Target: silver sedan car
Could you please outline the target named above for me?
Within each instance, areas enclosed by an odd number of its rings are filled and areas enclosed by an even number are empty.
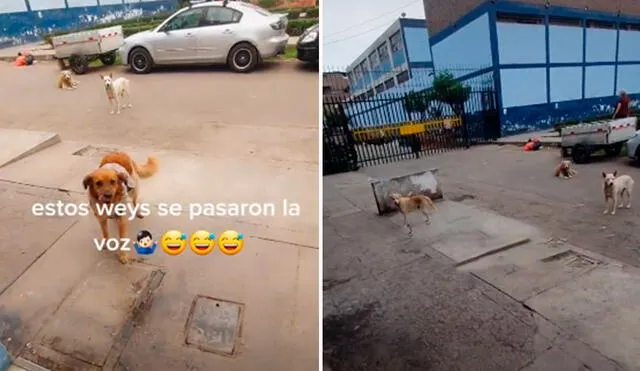
[[[155,65],[214,64],[227,64],[234,72],[250,72],[264,59],[283,53],[287,44],[289,36],[285,33],[288,22],[286,15],[271,13],[253,4],[237,1],[206,1],[180,9],[152,30],[141,32],[127,37],[119,50],[121,62],[129,66],[136,73],[149,73]]]

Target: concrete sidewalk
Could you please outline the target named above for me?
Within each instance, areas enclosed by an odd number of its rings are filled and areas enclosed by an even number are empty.
[[[0,191],[3,201],[0,212],[3,262],[0,272],[0,339],[14,359],[23,358],[49,369],[100,370],[148,370],[152,369],[199,370],[222,369],[309,370],[317,367],[318,331],[318,295],[317,202],[314,190],[317,169],[289,171],[292,164],[266,164],[187,153],[63,141],[0,168]],[[33,216],[32,204],[53,202],[74,203],[86,202],[82,181],[84,175],[96,167],[104,153],[113,150],[125,151],[141,162],[151,153],[159,158],[160,170],[153,178],[141,180],[141,202],[149,203],[156,212],[159,203],[178,203],[184,206],[198,202],[277,202],[283,198],[301,203],[301,217],[202,216],[191,220],[187,215],[161,217],[155,214],[131,221],[128,232],[132,239],[140,229],[149,230],[156,241],[168,230],[179,230],[188,235],[203,228],[219,237],[223,230],[233,229],[245,235],[245,249],[236,256],[224,256],[217,248],[207,256],[196,255],[188,248],[179,256],[168,256],[159,247],[156,253],[128,266],[119,265],[112,253],[95,251],[92,240],[100,235],[95,218],[75,216],[57,217]],[[269,185],[257,188],[253,185],[270,178]],[[26,138],[25,149],[33,147],[33,140]]]
[[[534,227],[461,202],[447,200],[447,190],[443,189],[446,200],[438,203],[439,212],[432,214],[432,225],[425,226],[418,215],[410,216],[415,235],[410,239],[402,227],[402,216],[378,217],[369,182],[371,172],[365,171],[324,177],[324,244],[323,248],[325,357],[332,362],[333,370],[541,370],[640,370],[640,337],[633,324],[640,322],[640,271],[566,243]],[[518,239],[524,243],[505,250],[501,248]]]

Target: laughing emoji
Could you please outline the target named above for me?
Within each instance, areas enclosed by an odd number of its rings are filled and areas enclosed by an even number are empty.
[[[221,234],[218,240],[218,245],[221,252],[227,255],[234,255],[240,252],[243,248],[243,235],[234,230],[227,230]]]
[[[179,255],[185,250],[186,246],[186,234],[176,230],[172,230],[165,233],[162,237],[160,243],[163,249],[167,254],[172,255]]]
[[[215,245],[215,236],[214,234],[204,230],[198,230],[191,235],[190,240],[190,244],[191,250],[195,253],[199,255],[205,255],[210,253],[213,249]]]

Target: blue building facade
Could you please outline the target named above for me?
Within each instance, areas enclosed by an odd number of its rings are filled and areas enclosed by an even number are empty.
[[[60,30],[74,30],[101,23],[107,23],[123,19],[142,17],[173,11],[178,7],[178,0],[1,0],[0,5],[0,47],[12,46],[41,40],[44,35]]]
[[[468,81],[487,74],[492,74],[499,101],[502,136],[506,135],[547,129],[560,122],[608,114],[615,104],[618,91],[625,90],[636,100],[640,92],[640,18],[610,13],[563,7],[520,3],[508,1],[486,1],[429,40],[435,67],[457,60],[463,60],[476,67],[457,78]]]
[[[424,89],[433,78],[433,63],[429,43],[429,37],[424,19],[414,19],[400,18],[385,30],[346,70],[350,84],[351,92],[355,97],[372,97],[386,93]]]

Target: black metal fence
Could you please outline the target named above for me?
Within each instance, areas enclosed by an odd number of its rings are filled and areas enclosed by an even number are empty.
[[[496,95],[492,85],[473,89],[467,86],[463,101],[455,101],[429,89],[417,92],[399,93],[386,93],[368,97],[357,98],[325,96],[323,106],[323,174],[329,174],[356,170],[360,167],[419,157],[456,149],[467,148],[471,145],[490,141],[500,137],[499,114]]]

